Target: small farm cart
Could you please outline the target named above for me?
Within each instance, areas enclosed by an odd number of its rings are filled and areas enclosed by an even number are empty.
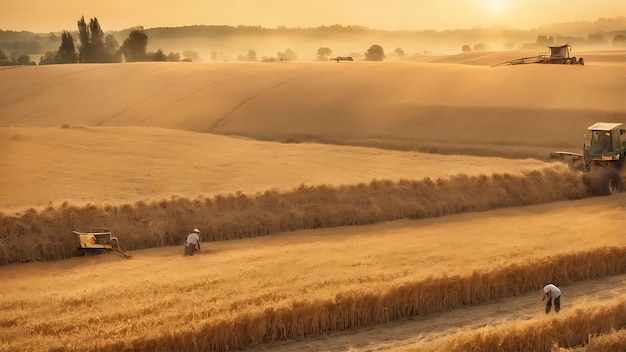
[[[127,258],[131,258],[131,254],[121,249],[118,239],[119,238],[112,236],[112,232],[105,229],[97,229],[90,232],[85,232],[73,231],[73,233],[77,235],[79,240],[79,250],[85,254],[90,250],[97,251],[115,251]]]

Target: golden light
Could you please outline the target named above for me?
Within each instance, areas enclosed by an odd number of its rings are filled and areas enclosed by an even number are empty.
[[[504,0],[487,0],[486,4],[487,8],[491,13],[496,14],[502,13],[505,9],[505,7]]]

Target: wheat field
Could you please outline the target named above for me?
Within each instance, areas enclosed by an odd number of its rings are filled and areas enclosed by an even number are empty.
[[[515,53],[505,52],[434,57],[402,62],[333,64],[315,62],[187,64],[179,63],[96,64],[1,68],[0,106],[0,227],[0,351],[132,351],[319,350],[479,351],[504,349],[509,351],[622,350],[626,316],[626,194],[593,198],[584,187],[581,174],[546,158],[551,150],[579,150],[586,127],[597,121],[624,122],[626,81],[625,52],[588,53],[586,66],[489,67]],[[74,230],[85,231],[97,227],[109,227],[134,257],[128,260],[113,253],[77,257]],[[549,282],[557,282],[563,290],[562,313],[545,316],[541,288]],[[184,236],[197,227],[201,232],[202,250],[192,257],[183,257]],[[546,78],[574,82],[557,91],[542,82]]]

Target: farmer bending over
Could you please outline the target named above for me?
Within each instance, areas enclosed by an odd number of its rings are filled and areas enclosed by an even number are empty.
[[[542,301],[547,298],[546,309],[546,315],[550,312],[553,300],[554,300],[555,310],[557,314],[560,310],[560,300],[561,292],[559,288],[554,284],[550,283],[543,288],[544,294]]]
[[[187,236],[185,249],[184,254],[186,256],[193,256],[195,250],[200,251],[199,232],[198,228],[194,229],[192,233]]]

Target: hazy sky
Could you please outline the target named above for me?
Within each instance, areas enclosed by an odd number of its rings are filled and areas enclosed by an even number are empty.
[[[146,28],[200,24],[217,25],[258,25],[271,28],[279,26],[296,27],[315,27],[323,25],[359,25],[379,29],[433,29],[437,30],[499,25],[512,28],[527,29],[545,24],[585,20],[593,21],[601,17],[626,16],[626,0],[90,0],[0,0],[0,30],[25,30],[37,32],[47,32],[76,29],[76,22],[83,14],[87,20],[96,16],[104,30],[118,30],[140,25]]]

